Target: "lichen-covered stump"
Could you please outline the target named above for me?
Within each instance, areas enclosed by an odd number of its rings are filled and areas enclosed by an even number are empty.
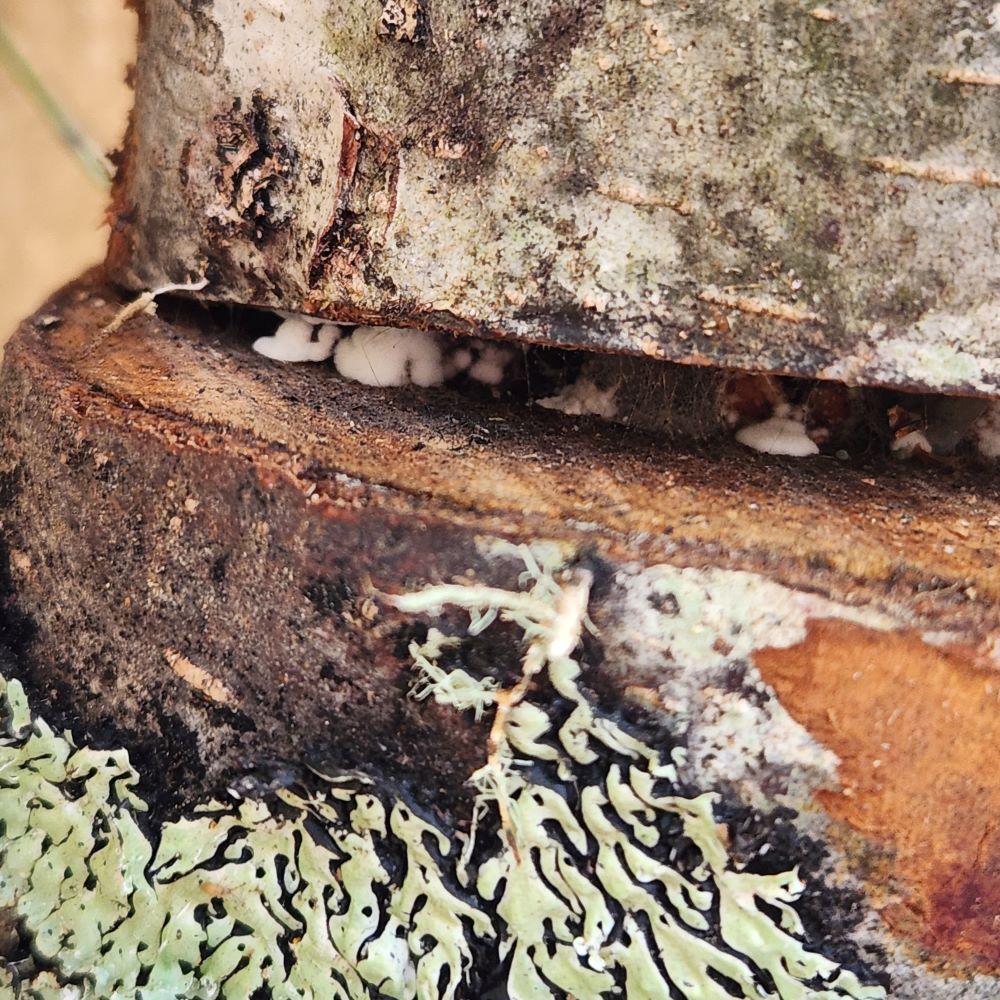
[[[60,292],[9,344],[0,393],[5,655],[0,744],[0,907],[5,916],[3,981],[37,997],[450,997],[876,998],[986,1000],[1000,990],[1000,786],[992,763],[1000,734],[998,658],[1000,575],[992,543],[1000,522],[1000,491],[990,478],[828,461],[807,467],[738,451],[669,453],[618,427],[573,432],[558,415],[516,413],[427,390],[372,390],[261,359],[201,308],[175,306],[101,336],[120,302],[94,278]]]

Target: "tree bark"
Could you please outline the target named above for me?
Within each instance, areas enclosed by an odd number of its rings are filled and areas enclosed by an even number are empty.
[[[136,81],[136,109],[117,196],[111,258],[115,277],[136,290],[205,275],[213,299],[312,312],[340,320],[423,326],[654,356],[670,360],[965,394],[997,393],[1000,166],[995,139],[1000,76],[1000,29],[988,3],[942,9],[932,0],[881,3],[853,0],[828,8],[753,0],[650,6],[619,0],[480,7],[446,0],[377,5],[349,0],[247,6],[235,0],[190,4],[146,0]]]

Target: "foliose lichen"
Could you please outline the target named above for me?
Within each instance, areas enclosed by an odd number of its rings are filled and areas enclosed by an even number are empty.
[[[408,613],[433,613],[450,604],[468,610],[473,634],[500,617],[523,630],[524,673],[515,686],[506,689],[440,663],[452,640],[435,630],[412,648],[417,676],[414,693],[484,718],[485,766],[474,775],[474,818],[468,836],[421,817],[412,804],[356,775],[328,776],[320,786],[284,787],[269,800],[211,801],[149,835],[135,771],[126,752],[79,747],[32,714],[20,683],[0,679],[3,710],[0,744],[0,911],[16,912],[33,956],[0,970],[0,984],[37,998],[308,998],[340,1000],[480,997],[494,990],[515,1000],[544,997],[745,998],[877,1000],[886,994],[823,955],[807,938],[795,905],[805,887],[795,871],[754,875],[730,859],[712,793],[690,794],[678,785],[674,754],[653,747],[595,708],[579,684],[581,666],[575,655],[585,621],[590,579],[585,570],[558,576],[524,552],[529,569],[521,592],[474,586],[437,587],[391,600]]]

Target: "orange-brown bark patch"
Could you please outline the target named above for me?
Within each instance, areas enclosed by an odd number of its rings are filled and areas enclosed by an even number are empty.
[[[995,970],[1000,964],[1000,710],[1000,675],[977,669],[956,655],[926,644],[915,634],[884,634],[843,622],[814,622],[804,643],[790,649],[771,649],[757,655],[758,666],[789,712],[841,758],[842,790],[820,793],[824,805],[832,815],[894,850],[895,862],[890,871],[903,889],[903,901],[888,903],[881,913],[891,929],[941,954]]]

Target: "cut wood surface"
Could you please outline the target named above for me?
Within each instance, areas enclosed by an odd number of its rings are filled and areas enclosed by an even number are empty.
[[[600,636],[584,643],[585,683],[604,704],[688,747],[684,781],[721,792],[725,809],[752,809],[767,841],[778,805],[793,809],[795,832],[826,852],[816,889],[834,939],[852,942],[903,998],[987,998],[997,989],[1000,844],[994,831],[1000,791],[989,761],[1000,736],[997,597],[1000,585],[992,541],[1000,527],[1000,496],[992,479],[886,465],[771,459],[726,448],[725,455],[666,450],[637,434],[462,400],[442,391],[372,389],[344,383],[323,366],[282,367],[252,354],[240,332],[220,327],[198,306],[171,306],[100,335],[120,305],[108,287],[83,281],[49,303],[11,342],[3,375],[0,451],[8,564],[7,622],[20,621],[22,672],[52,721],[70,723],[81,739],[122,740],[160,775],[153,797],[157,815],[175,815],[215,788],[265,766],[357,768],[410,793],[446,823],[460,822],[470,796],[464,781],[485,761],[484,735],[469,714],[410,697],[409,642],[428,624],[380,599],[443,583],[517,588],[517,561],[491,554],[496,543],[554,543],[569,565],[584,566],[595,581],[589,610]],[[472,661],[504,678],[517,669],[517,647],[503,630],[462,646]],[[446,615],[430,622],[451,630],[456,620]]]

